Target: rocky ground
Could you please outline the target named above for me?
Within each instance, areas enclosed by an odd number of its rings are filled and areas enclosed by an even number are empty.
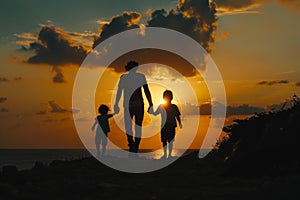
[[[103,165],[93,158],[89,158],[71,161],[53,161],[48,167],[38,162],[32,170],[17,171],[16,167],[10,166],[4,167],[0,177],[0,199],[255,199],[296,199],[300,194],[299,188],[300,184],[300,170],[289,168],[281,169],[273,168],[267,173],[258,175],[252,174],[235,174],[231,172],[230,167],[224,161],[211,157],[201,160],[197,158],[197,153],[193,153],[180,159],[164,169],[154,172],[142,174],[132,174],[115,171]]]

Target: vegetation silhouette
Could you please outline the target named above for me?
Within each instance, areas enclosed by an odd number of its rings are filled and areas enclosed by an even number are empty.
[[[294,95],[291,100],[283,104],[280,110],[276,111],[264,112],[257,114],[245,120],[235,120],[233,124],[222,129],[228,134],[223,139],[218,142],[215,149],[212,154],[225,160],[230,166],[229,168],[232,173],[239,173],[243,174],[247,171],[248,174],[261,174],[267,172],[271,172],[270,169],[276,170],[276,168],[285,168],[283,167],[299,168],[299,163],[300,159],[298,154],[299,150],[300,128],[300,100],[298,96]],[[286,108],[288,104],[291,105],[287,108]]]

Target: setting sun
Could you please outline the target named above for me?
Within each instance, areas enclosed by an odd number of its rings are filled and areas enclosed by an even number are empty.
[[[160,102],[160,104],[166,104],[166,102],[163,98]]]

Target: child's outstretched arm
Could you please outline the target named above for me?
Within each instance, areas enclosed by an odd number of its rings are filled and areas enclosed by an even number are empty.
[[[95,127],[98,123],[96,119],[91,129],[93,132],[95,128]]]
[[[114,113],[106,115],[109,117],[107,118],[111,118],[116,114]]]
[[[160,114],[161,112],[161,106],[159,106],[156,110],[155,112],[152,106],[148,111],[148,113],[153,115],[156,116]]]

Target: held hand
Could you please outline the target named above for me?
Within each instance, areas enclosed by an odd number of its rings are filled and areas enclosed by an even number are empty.
[[[153,114],[154,110],[153,112],[153,106],[149,106],[147,111],[149,114]]]
[[[114,105],[114,114],[118,114],[120,111],[120,109],[118,105]]]

